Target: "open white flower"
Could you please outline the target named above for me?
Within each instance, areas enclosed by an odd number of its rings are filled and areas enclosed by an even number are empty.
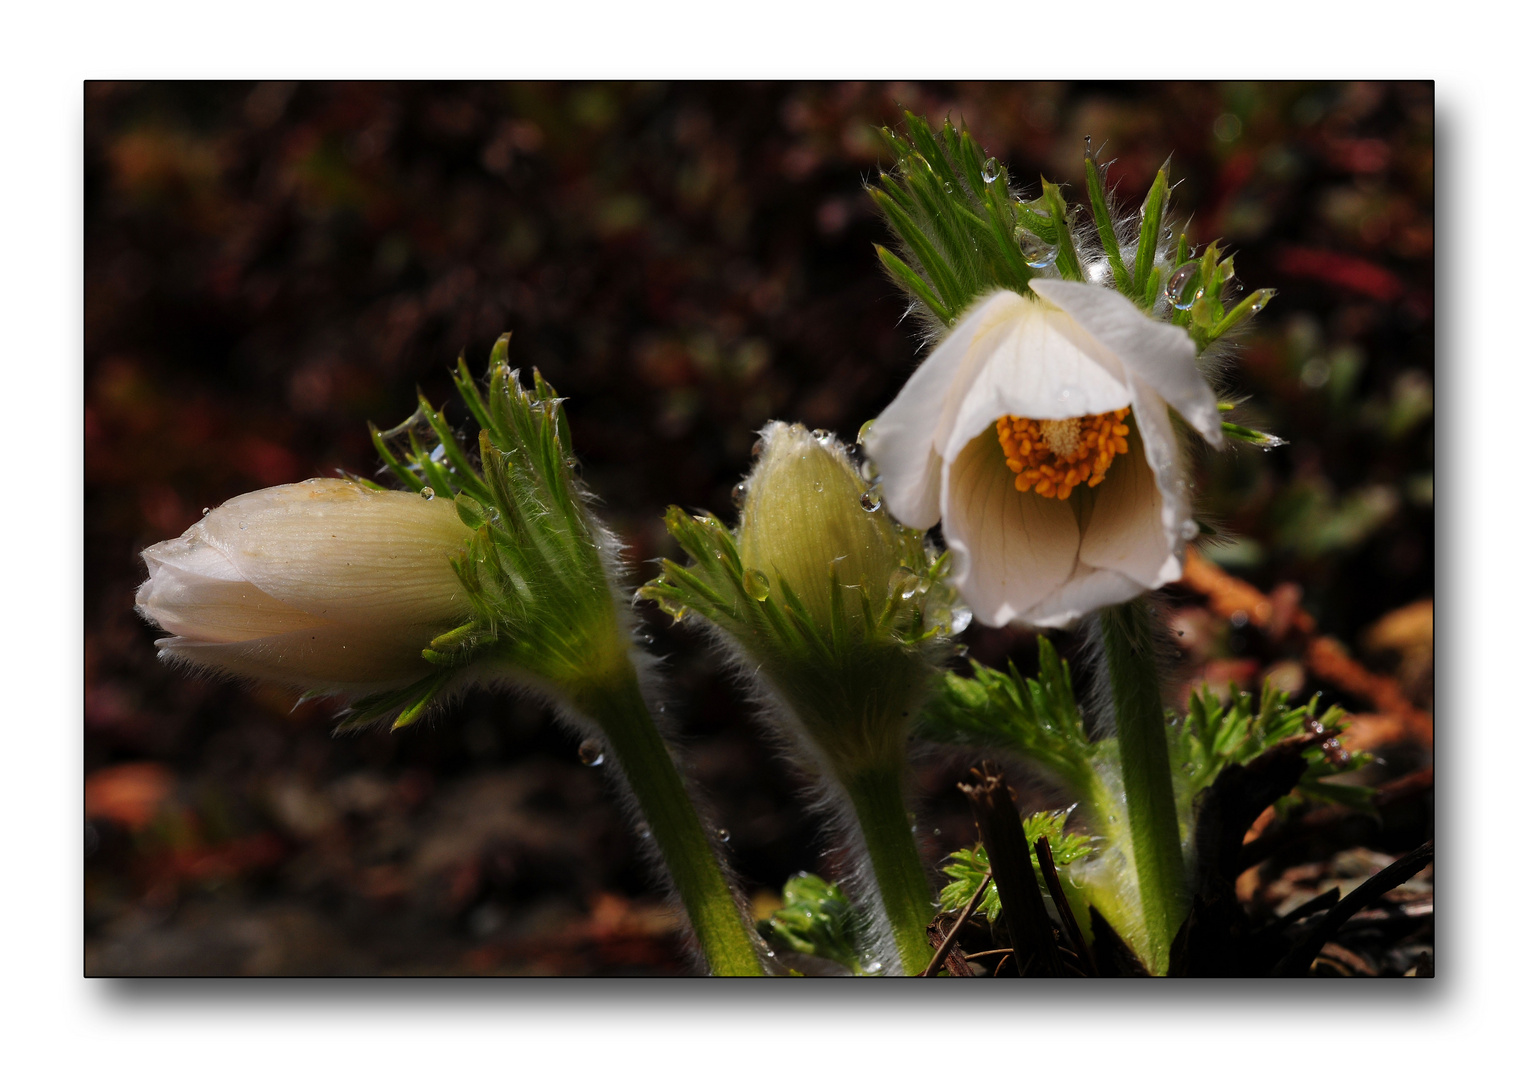
[[[365,693],[406,685],[432,670],[420,652],[435,636],[463,622],[473,610],[449,559],[463,550],[473,533],[458,519],[453,500],[397,491],[378,491],[341,479],[314,479],[240,495],[207,514],[178,538],[157,544],[142,552],[151,574],[135,595],[139,613],[175,636],[156,642],[161,657],[221,673],[274,681],[305,689]]]
[[[1215,447],[1223,443],[1216,398],[1196,367],[1196,349],[1184,330],[1152,319],[1116,291],[1075,282],[1033,279],[1034,298],[1003,290],[977,300],[873,424],[865,445],[881,472],[885,506],[906,526],[925,529],[940,521],[954,560],[953,583],[982,623],[1061,627],[1094,610],[1180,579],[1185,543],[1196,532],[1168,406]]]

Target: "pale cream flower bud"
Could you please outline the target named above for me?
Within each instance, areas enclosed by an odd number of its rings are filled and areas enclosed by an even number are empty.
[[[225,674],[274,681],[305,689],[361,694],[407,685],[433,670],[420,653],[434,637],[464,622],[472,613],[468,596],[451,564],[474,534],[458,517],[452,498],[374,489],[341,479],[314,479],[240,495],[212,511],[178,538],[154,545],[142,552],[150,574],[135,596],[139,613],[174,636],[156,642],[162,658]]]

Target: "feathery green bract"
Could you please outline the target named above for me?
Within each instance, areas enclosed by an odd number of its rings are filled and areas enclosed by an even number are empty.
[[[1068,833],[1064,830],[1071,810],[1037,812],[1023,818],[1023,829],[1040,892],[1047,898],[1049,893],[1034,847],[1039,838],[1047,837],[1051,855],[1056,868],[1062,868],[1092,855],[1095,849],[1091,838],[1079,833]],[[939,903],[943,911],[957,911],[967,904],[990,868],[989,857],[982,843],[973,848],[952,852],[941,871],[951,880],[940,892]],[[1001,907],[999,895],[992,881],[978,907],[992,922],[999,918]]]
[[[881,135],[896,164],[868,190],[902,245],[899,256],[879,248],[879,257],[891,275],[937,325],[948,326],[976,298],[998,287],[1023,292],[1036,269],[1029,266],[1020,242],[1026,233],[1044,249],[1057,242],[1051,225],[1042,236],[1039,231],[1048,219],[1024,208],[1012,193],[1006,168],[985,157],[968,130],[945,121],[937,133],[922,118],[906,112],[907,138],[882,128]]]
[[[1188,715],[1172,723],[1170,747],[1173,764],[1186,779],[1185,799],[1189,801],[1211,784],[1226,767],[1248,763],[1286,739],[1306,733],[1324,734],[1333,740],[1343,732],[1346,713],[1336,705],[1318,715],[1318,694],[1300,707],[1290,707],[1287,694],[1266,683],[1259,696],[1230,687],[1230,703],[1224,706],[1207,686],[1190,698]],[[1372,789],[1356,785],[1322,783],[1324,779],[1358,769],[1372,760],[1371,754],[1344,752],[1335,744],[1305,751],[1308,766],[1295,791],[1301,795],[1360,808],[1371,807]]]
[[[666,514],[667,529],[693,561],[689,566],[662,559],[662,573],[638,591],[679,621],[693,613],[724,631],[794,709],[826,753],[847,769],[859,763],[903,761],[907,725],[899,715],[924,697],[933,662],[947,656],[956,596],[945,582],[947,555],[931,560],[920,533],[901,529],[909,578],[898,590],[886,582],[840,582],[833,566],[826,566],[823,587],[830,597],[828,626],[820,621],[786,580],[769,584],[759,573],[748,582],[735,535],[713,515],[692,515],[674,506]]]
[[[806,872],[795,875],[784,885],[783,892],[784,906],[767,918],[758,921],[757,930],[773,948],[830,960],[859,975],[876,973],[878,966],[858,951],[857,943],[865,922],[838,885]]]
[[[465,404],[481,428],[472,455],[446,421],[444,413],[421,398],[415,415],[387,433],[372,427],[374,444],[388,469],[408,488],[455,500],[460,519],[475,531],[467,549],[453,563],[476,617],[432,641],[422,655],[441,670],[403,690],[366,698],[353,705],[344,726],[357,726],[400,710],[395,728],[413,722],[458,673],[472,665],[483,665],[515,681],[537,684],[578,705],[582,687],[598,683],[612,670],[627,670],[626,639],[607,572],[613,541],[587,510],[586,497],[574,475],[567,422],[561,400],[536,371],[529,390],[507,363],[509,334],[497,341],[490,359],[487,385],[482,392],[460,357],[455,382]]]
[[[1036,275],[1093,281],[1120,291],[1144,310],[1186,328],[1200,352],[1260,310],[1276,295],[1273,289],[1258,289],[1231,307],[1226,300],[1234,275],[1232,258],[1222,259],[1218,243],[1210,244],[1196,260],[1184,233],[1175,244],[1167,222],[1170,200],[1169,161],[1161,167],[1139,211],[1137,227],[1115,208],[1101,168],[1089,148],[1084,159],[1087,206],[1071,208],[1057,185],[1043,178],[1040,197],[1031,203],[1021,199],[1011,185],[1008,169],[983,153],[965,126],[945,121],[936,131],[923,118],[907,112],[904,136],[885,128],[879,133],[895,164],[868,190],[900,244],[898,254],[876,245],[878,260],[937,332],[953,324],[975,299],[1000,288],[1028,295],[1027,282]],[[1175,285],[1175,302],[1165,291]]]
[[[1040,765],[1064,782],[1076,798],[1084,797],[1093,786],[1099,746],[1088,738],[1075,696],[1067,662],[1061,659],[1047,637],[1038,637],[1040,672],[1038,679],[1023,679],[1013,664],[1006,673],[975,663],[971,679],[948,673],[918,722],[916,735],[932,741],[969,747],[1008,749]]]
[[[1045,637],[1039,637],[1040,674],[1036,679],[1024,679],[1013,667],[1007,673],[975,664],[971,679],[947,672],[919,719],[914,734],[930,741],[969,748],[1010,751],[1048,771],[1084,807],[1094,828],[1103,829],[1116,810],[1111,776],[1117,753],[1116,738],[1089,739],[1078,708],[1068,666]],[[1177,778],[1178,816],[1191,823],[1194,798],[1228,766],[1246,764],[1284,739],[1309,730],[1339,737],[1346,714],[1336,706],[1317,716],[1318,698],[1290,708],[1286,694],[1267,684],[1258,698],[1232,688],[1228,707],[1206,688],[1192,697],[1185,718],[1168,712],[1168,749]],[[1372,792],[1354,785],[1320,783],[1325,778],[1358,768],[1370,758],[1365,754],[1342,755],[1317,749],[1306,752],[1310,765],[1297,790],[1302,795],[1354,805],[1365,804]]]

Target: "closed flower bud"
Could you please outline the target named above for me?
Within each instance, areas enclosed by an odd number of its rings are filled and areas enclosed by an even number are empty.
[[[464,621],[473,609],[450,561],[466,547],[473,532],[460,521],[451,499],[379,490],[341,479],[313,479],[240,495],[212,511],[178,538],[155,545],[142,552],[150,574],[135,596],[139,613],[174,636],[156,642],[162,658],[223,674],[275,681],[307,690],[365,694],[407,685],[432,671],[420,653],[434,637]]]
[[[827,435],[823,442],[800,425],[773,423],[762,433],[762,458],[746,484],[746,497],[738,538],[740,557],[747,571],[763,574],[779,594],[787,584],[821,626],[830,628],[833,574],[837,586],[862,587],[873,605],[883,604],[902,564],[923,560],[922,549],[885,514],[865,510],[862,496],[867,488],[841,449]],[[854,603],[847,614],[855,621],[861,618],[861,605]]]

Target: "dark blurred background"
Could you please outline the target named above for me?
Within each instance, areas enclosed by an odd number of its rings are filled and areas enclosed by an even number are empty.
[[[411,411],[417,386],[436,402],[452,398],[448,370],[461,351],[477,370],[499,333],[512,331],[512,363],[538,367],[566,396],[584,476],[631,551],[636,585],[671,547],[659,517],[671,502],[726,514],[759,426],[776,417],[852,434],[890,399],[917,362],[916,328],[871,252],[888,239],[862,187],[881,166],[876,126],[900,124],[903,110],[964,121],[1021,182],[1045,174],[1082,198],[1081,148],[1090,135],[1126,208],[1135,209],[1169,154],[1176,212],[1198,245],[1217,238],[1234,251],[1242,285],[1279,289],[1226,376],[1246,422],[1291,440],[1273,453],[1238,447],[1205,463],[1205,515],[1229,536],[1203,553],[1225,571],[1301,608],[1413,709],[1430,713],[1433,564],[1433,101],[1431,84],[89,84],[85,91],[86,971],[96,974],[557,973],[685,971],[672,923],[600,769],[580,765],[575,740],[535,704],[482,694],[404,733],[330,737],[333,705],[184,676],[155,661],[152,630],[131,611],[143,546],[180,534],[208,507],[254,488],[376,466],[365,424],[392,425]],[[740,694],[692,635],[645,607],[672,681],[668,716],[723,830],[746,889],[765,912],[790,873],[837,867],[788,770],[758,734]],[[1205,591],[1172,588],[1188,680],[1256,686],[1263,676],[1386,718],[1391,705],[1357,678],[1309,664],[1303,643],[1268,635]],[[921,767],[922,837],[934,857],[972,840],[973,828],[951,786],[967,765],[939,754]],[[1430,730],[1383,727],[1370,744],[1391,748],[1379,780],[1430,761]],[[1030,635],[971,627],[973,658],[1034,665]]]

